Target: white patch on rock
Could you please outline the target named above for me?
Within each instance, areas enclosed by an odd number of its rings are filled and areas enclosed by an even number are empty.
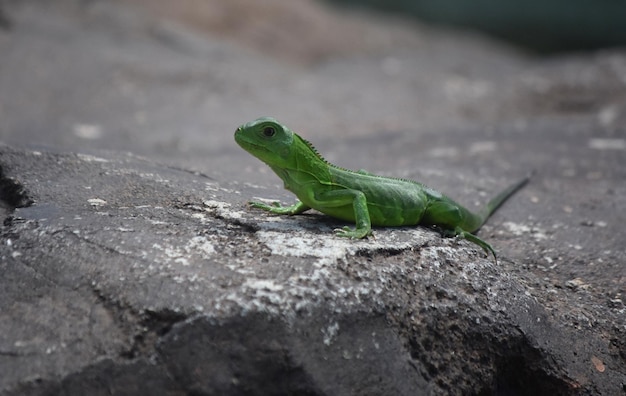
[[[626,139],[614,138],[593,138],[588,141],[588,147],[592,149],[603,150],[626,150]]]
[[[79,153],[78,152],[77,157],[86,162],[97,162],[106,163],[110,162],[109,160],[91,155],[83,154]]]
[[[96,207],[101,207],[107,205],[107,201],[104,200],[99,198],[92,198],[87,200],[90,205]]]
[[[339,331],[339,326],[338,322],[334,322],[326,328],[321,330],[323,334],[323,341],[324,345],[329,346],[332,342],[332,341],[337,335]]]
[[[244,213],[240,211],[236,211],[231,209],[231,205],[230,203],[214,200],[206,200],[203,202],[206,211],[214,215],[227,219],[241,219],[244,215]]]
[[[539,228],[535,227],[531,227],[527,225],[510,222],[504,222],[502,225],[510,232],[514,235],[521,236],[527,234],[531,234],[531,236],[538,240],[548,239],[548,237],[545,232],[545,231]]]

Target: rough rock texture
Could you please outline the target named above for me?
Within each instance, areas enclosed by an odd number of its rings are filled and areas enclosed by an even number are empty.
[[[348,56],[329,50],[303,60],[297,51],[278,59],[263,49],[251,53],[238,44],[167,23],[121,3],[60,1],[54,4],[29,1],[7,7],[8,30],[0,30],[0,92],[0,129],[0,194],[3,222],[0,235],[0,395],[151,394],[162,395],[254,395],[587,394],[618,395],[626,392],[626,335],[624,222],[626,163],[626,55],[615,52],[547,59],[528,59],[480,39],[407,26],[384,30],[391,21],[344,14],[359,30],[398,45],[385,48],[377,38]],[[469,242],[443,238],[424,228],[376,229],[374,239],[352,241],[335,238],[330,230],[343,224],[316,213],[290,217],[274,217],[246,208],[248,198],[291,199],[265,167],[236,147],[231,135],[237,125],[261,114],[275,115],[312,140],[329,159],[346,166],[419,179],[473,206],[532,168],[537,171],[531,183],[505,206],[480,233],[499,251],[498,265]],[[341,19],[329,9],[319,9],[319,19],[338,29]],[[291,7],[314,7],[313,3],[293,1]]]
[[[111,392],[125,394],[178,392],[196,394],[429,394],[433,392],[551,391],[565,395],[579,387],[616,390],[624,376],[615,370],[610,350],[593,336],[574,349],[570,342],[580,335],[551,323],[544,309],[519,282],[467,244],[439,238],[436,234],[420,229],[379,229],[375,241],[339,241],[329,232],[333,224],[320,215],[273,219],[243,210],[233,185],[126,156],[96,156],[26,151],[2,147],[6,202],[17,207],[7,215],[3,232],[2,358],[3,386],[21,395],[51,387],[62,394]],[[602,374],[588,362],[593,355],[607,366]]]

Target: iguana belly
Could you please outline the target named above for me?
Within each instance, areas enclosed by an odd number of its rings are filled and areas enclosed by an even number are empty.
[[[390,179],[365,175],[359,175],[342,187],[360,191],[365,194],[371,224],[375,226],[392,226],[415,225],[419,223],[424,213],[428,199],[427,195],[421,185],[398,179]],[[316,207],[316,209],[330,216],[351,222],[356,220],[352,204],[336,207]]]

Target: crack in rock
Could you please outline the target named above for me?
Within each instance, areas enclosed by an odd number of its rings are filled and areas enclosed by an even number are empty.
[[[0,163],[0,206],[8,213],[17,208],[27,207],[33,204],[34,202],[29,196],[26,190],[21,183],[13,178],[6,176],[3,166]]]

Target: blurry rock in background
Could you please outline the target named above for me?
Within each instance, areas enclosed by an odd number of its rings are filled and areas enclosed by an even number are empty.
[[[317,0],[260,0],[117,0],[118,2],[128,4],[149,12],[158,17],[174,21],[197,31],[208,33],[212,36],[239,43],[268,55],[300,63],[316,62],[337,55],[347,55],[379,50],[385,48],[410,45],[415,42],[414,33],[407,27],[410,23],[397,21],[393,24],[368,23],[372,18],[378,22],[386,16],[370,12],[356,17],[352,8],[343,12],[341,7]]]

